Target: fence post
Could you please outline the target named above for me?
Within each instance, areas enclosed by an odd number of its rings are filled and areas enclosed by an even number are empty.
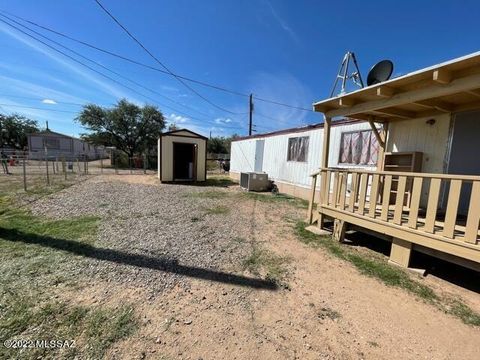
[[[118,174],[118,159],[117,152],[115,151],[113,151],[114,161],[115,170],[115,174],[119,175]]]
[[[58,162],[58,158],[57,156],[55,161],[56,165],[56,173],[58,174],[59,173]]]
[[[26,166],[25,151],[24,153],[22,165],[23,169],[23,180],[24,190],[26,193],[27,189],[26,172]]]
[[[79,160],[79,156],[77,156],[77,162],[78,174],[80,175],[81,170],[80,167]]]
[[[101,157],[100,162],[101,174],[103,174],[103,157]]]
[[[47,181],[47,185],[50,185],[49,172],[48,154],[48,151],[46,147],[45,148],[45,159],[46,173]]]
[[[130,174],[133,174],[132,164],[133,160],[133,156],[131,159],[129,156],[129,164],[130,170]]]
[[[147,172],[147,156],[144,152],[144,162],[143,160],[144,174],[148,173]]]
[[[64,179],[67,180],[67,173],[66,160],[64,154],[62,157],[62,170],[64,174]]]

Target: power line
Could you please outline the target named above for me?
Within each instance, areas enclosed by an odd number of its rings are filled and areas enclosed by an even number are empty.
[[[20,105],[4,104],[2,103],[0,106],[13,107],[29,109],[41,110],[45,111],[49,111],[67,113],[78,114],[78,112],[64,110],[52,109],[46,109],[37,107],[33,107]]]
[[[118,26],[122,28],[127,35],[133,40],[153,59],[167,71],[171,75],[175,77],[180,83],[199,97],[211,105],[218,109],[231,114],[242,114],[240,113],[234,112],[224,108],[216,104],[201,94],[193,88],[182,79],[175,74],[162,62],[139,41],[115,16],[107,9],[101,4],[99,0],[94,0],[97,4]]]
[[[17,98],[29,100],[42,101],[46,99],[44,98],[38,98],[25,96],[15,95],[6,94],[0,93],[0,97],[15,98]],[[55,100],[54,99],[55,103],[67,105],[83,106],[85,104],[70,102],[57,101]]]
[[[32,35],[1,19],[0,21],[10,26],[24,34],[39,42],[53,50],[63,55],[85,67],[130,90],[154,102],[158,102],[156,100],[105,74],[91,67],[69,55],[58,49],[48,44]],[[150,91],[151,91],[161,96],[163,95],[153,90],[148,88],[137,82],[130,79],[87,57],[39,33],[26,26],[19,23],[5,15],[0,14],[0,16],[4,17],[15,23],[44,38],[45,39],[54,43],[84,59],[91,62],[120,77]],[[160,105],[169,108],[178,113],[185,115],[193,120],[212,123],[213,121],[196,119],[195,117],[185,112],[166,105]],[[227,128],[239,128],[239,126],[230,126],[216,122],[215,125]],[[278,120],[265,115],[259,114],[259,115],[277,122]],[[77,104],[74,105],[84,106],[82,104]]]
[[[142,67],[179,78],[202,86],[207,87],[238,96],[248,98],[249,94],[230,89],[217,85],[209,83],[166,71],[148,64],[140,62],[109,50],[104,49],[92,44],[40,24],[31,20],[21,17],[10,12],[4,11],[2,10],[1,12],[12,16],[23,21],[47,31],[50,32],[98,51],[123,60]],[[284,103],[279,101],[267,99],[262,97],[254,96],[253,99],[263,102],[300,110],[304,111],[313,112],[313,110],[308,108]]]
[[[114,74],[119,77],[128,81],[135,85],[153,93],[157,95],[170,101],[206,116],[209,116],[204,113],[190,107],[162,94],[131,79],[109,68],[98,62],[93,60],[62,44],[32,29],[31,28],[20,23],[1,13],[0,15],[6,18],[20,26],[57,45],[90,62]],[[171,108],[175,111],[180,112],[174,108]]]
[[[61,54],[85,67],[92,71],[120,85],[141,96],[146,98],[155,103],[159,103],[156,100],[117,80],[97,70],[60,50],[56,48],[28,33],[11,24],[4,20],[0,19],[0,21],[6,24],[27,36],[39,42],[53,50]],[[170,106],[164,105],[159,106],[169,108],[178,113],[185,115],[193,120],[208,122],[205,120],[201,120],[183,111],[177,109]],[[22,26],[28,29],[28,27],[21,25]]]

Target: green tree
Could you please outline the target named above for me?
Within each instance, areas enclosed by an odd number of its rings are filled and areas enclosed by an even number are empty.
[[[97,105],[91,104],[85,106],[76,120],[80,122],[90,132],[82,136],[87,140],[97,145],[114,146],[125,153],[130,157],[132,157],[156,146],[158,137],[165,127],[165,120],[163,115],[157,107],[147,105],[140,107],[122,98],[113,108],[103,108]]]
[[[0,147],[8,146],[17,149],[25,149],[28,145],[28,141],[27,134],[39,131],[38,124],[35,120],[29,119],[23,116],[17,114],[7,115],[0,114]]]
[[[168,127],[168,131],[173,131],[178,130],[178,128],[176,124],[175,123],[171,123]]]
[[[207,150],[209,153],[218,154],[228,154],[230,153],[231,141],[239,137],[239,135],[235,134],[234,134],[229,137],[212,137],[208,142]]]

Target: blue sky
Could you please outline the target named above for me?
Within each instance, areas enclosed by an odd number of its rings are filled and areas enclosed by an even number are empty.
[[[364,80],[370,67],[379,60],[387,58],[394,62],[396,76],[479,50],[480,29],[478,25],[480,1],[351,1],[333,2],[309,0],[201,0],[150,1],[102,0],[103,4],[153,53],[175,73],[238,91],[300,107],[311,108],[311,103],[328,97],[342,57],[347,50],[356,52]],[[133,65],[38,29],[43,34],[162,95],[156,94],[109,74],[137,92],[124,87],[74,62],[0,22],[0,45],[3,53],[0,59],[0,113],[16,112],[38,120],[42,126],[48,119],[51,129],[76,136],[84,130],[73,120],[83,104],[91,102],[109,107],[122,97],[139,104],[150,103],[159,107],[168,121],[204,134],[223,135],[247,133],[248,99],[192,84],[195,89],[212,102],[236,114],[221,111],[201,99],[171,76]],[[136,44],[91,0],[56,1],[52,0],[0,0],[0,9],[28,19],[74,37],[156,67],[156,63]],[[257,131],[262,132],[320,122],[321,114],[255,101],[254,121]],[[105,70],[89,64],[97,69],[108,74]],[[27,109],[19,106],[45,109]]]

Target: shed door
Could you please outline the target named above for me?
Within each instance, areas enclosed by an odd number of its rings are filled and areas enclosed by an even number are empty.
[[[254,171],[257,172],[262,172],[263,170],[263,160],[264,148],[265,140],[256,140],[255,154],[255,158]]]
[[[469,175],[480,175],[480,159],[478,155],[478,142],[480,138],[480,112],[469,112],[455,115],[451,148],[451,152],[449,162],[448,173],[452,174]],[[469,205],[471,188],[471,184],[464,182],[462,186],[459,208],[459,213],[466,214]]]

